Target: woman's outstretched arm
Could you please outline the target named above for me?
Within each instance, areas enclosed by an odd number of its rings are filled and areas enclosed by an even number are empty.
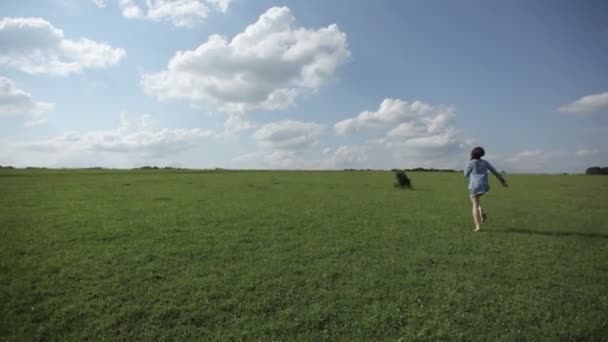
[[[492,166],[489,162],[485,161],[488,168],[497,178],[501,183],[504,187],[508,187],[508,186],[504,177]]]

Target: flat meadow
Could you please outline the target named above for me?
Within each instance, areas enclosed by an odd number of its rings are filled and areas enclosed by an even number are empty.
[[[575,175],[506,175],[511,187],[503,190],[495,179],[491,179],[491,192],[481,200],[489,220],[474,234],[466,183],[461,173],[408,173],[415,189],[407,192],[394,187],[395,176],[390,172],[238,171],[0,170],[0,340],[30,341],[47,340],[81,341],[198,340],[343,340],[347,341],[478,340],[498,341],[525,340],[608,340],[608,177]]]

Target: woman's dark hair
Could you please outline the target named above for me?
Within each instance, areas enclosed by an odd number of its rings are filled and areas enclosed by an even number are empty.
[[[470,156],[472,161],[472,159],[479,159],[485,155],[485,150],[481,147],[475,147],[471,152]]]

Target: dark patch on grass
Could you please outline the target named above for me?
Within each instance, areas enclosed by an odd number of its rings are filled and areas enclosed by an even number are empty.
[[[113,242],[121,238],[122,236],[119,234],[114,234],[110,235],[106,235],[97,237],[92,240],[95,241],[103,243],[108,243]]]
[[[19,256],[25,256],[31,253],[30,252],[29,250],[18,250],[15,254]]]
[[[174,199],[170,197],[169,197],[159,197],[152,199],[155,201],[170,201]]]
[[[124,186],[131,186],[131,183],[123,183],[125,184],[121,184]]]
[[[267,186],[263,186],[254,184],[248,184],[248,187],[259,190],[265,190],[269,188]]]
[[[482,230],[479,232],[486,232],[491,233],[495,232],[500,233],[507,233],[526,234],[548,236],[570,236],[592,238],[597,238],[608,239],[608,235],[599,234],[593,233],[571,232],[564,232],[542,231],[519,228],[508,228],[501,230]]]
[[[238,240],[238,243],[243,244],[251,244],[256,242],[257,241],[252,238],[248,237],[246,237]]]

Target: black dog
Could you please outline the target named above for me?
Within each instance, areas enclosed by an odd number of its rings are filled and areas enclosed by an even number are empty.
[[[397,183],[394,185],[403,189],[412,189],[412,186],[411,181],[403,170],[398,170],[396,173]]]

